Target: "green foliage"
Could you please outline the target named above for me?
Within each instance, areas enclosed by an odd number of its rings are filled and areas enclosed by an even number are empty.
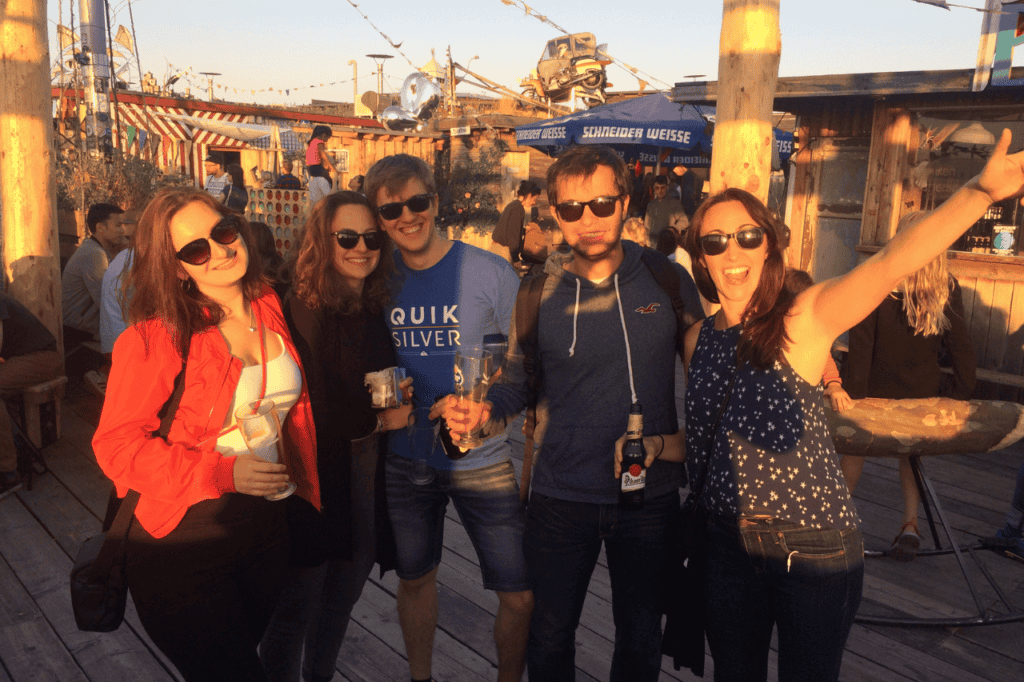
[[[489,140],[484,136],[479,143],[474,143],[471,138],[457,138],[461,141],[452,144],[461,144],[466,148],[457,152],[453,149],[450,153],[456,158],[446,183],[440,189],[439,215],[438,222],[441,227],[453,227],[453,237],[458,238],[467,227],[474,227],[477,231],[490,233],[496,225],[500,214],[497,207],[500,200],[501,176],[501,161],[508,150],[508,144],[499,139]]]
[[[114,204],[126,210],[141,206],[156,192],[166,187],[192,185],[192,179],[179,174],[164,174],[156,164],[136,157],[115,152],[109,160],[89,156],[83,157],[75,150],[67,150],[59,158],[56,170],[57,198],[58,208],[62,210],[83,210],[96,203],[105,202]]]

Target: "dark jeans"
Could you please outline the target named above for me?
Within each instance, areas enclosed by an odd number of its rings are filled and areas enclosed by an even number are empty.
[[[863,541],[859,529],[832,530],[808,528],[777,519],[743,518],[736,520],[714,519],[709,525],[705,589],[707,613],[706,634],[714,662],[715,682],[753,682],[767,679],[768,654],[773,627],[778,626],[778,678],[780,682],[825,682],[838,679],[845,644],[861,599],[863,579]]]
[[[192,505],[176,528],[163,538],[154,538],[135,521],[131,528],[127,548],[127,580],[141,623],[154,643],[178,669],[186,682],[265,682],[267,678],[256,651],[280,593],[288,558],[288,539],[283,504],[239,493],[231,493]]]
[[[575,677],[575,635],[592,573],[604,542],[612,588],[612,607],[616,633],[610,676],[610,682],[658,680],[660,672],[661,618],[658,601],[658,585],[668,546],[670,525],[679,508],[678,491],[648,500],[641,511],[623,511],[614,504],[595,504],[560,500],[534,492],[528,505],[524,546],[535,602],[530,628],[527,657],[530,682],[571,682]]]

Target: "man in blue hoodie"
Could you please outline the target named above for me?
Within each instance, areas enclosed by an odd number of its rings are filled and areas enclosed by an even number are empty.
[[[562,156],[550,167],[547,178],[549,200],[571,252],[561,261],[549,258],[537,321],[537,347],[534,357],[539,371],[536,439],[540,444],[527,514],[524,549],[535,601],[528,642],[527,661],[530,682],[574,680],[575,634],[590,578],[604,542],[612,588],[612,606],[616,631],[610,681],[657,681],[660,669],[661,618],[657,601],[657,582],[666,560],[670,524],[679,507],[679,489],[684,481],[680,464],[665,459],[682,459],[682,438],[675,407],[675,342],[677,323],[670,300],[641,258],[642,247],[620,238],[629,203],[630,178],[625,164],[611,149],[581,145]],[[619,483],[614,472],[615,443],[625,433],[631,404],[642,404],[644,441],[649,457],[656,456],[647,473],[644,507],[638,511],[619,508]],[[501,377],[488,393],[486,433],[495,433],[518,415],[527,403],[527,378],[514,324],[508,341],[512,352]]]

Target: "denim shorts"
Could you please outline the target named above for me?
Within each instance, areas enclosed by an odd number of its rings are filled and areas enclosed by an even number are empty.
[[[387,503],[397,546],[397,575],[404,580],[415,580],[427,574],[441,563],[446,506],[451,499],[478,556],[485,588],[493,591],[516,592],[529,590],[523,550],[524,510],[519,498],[519,488],[511,461],[507,461],[471,470],[435,470],[435,480],[427,485],[414,485],[408,477],[413,460],[388,452],[385,465]]]

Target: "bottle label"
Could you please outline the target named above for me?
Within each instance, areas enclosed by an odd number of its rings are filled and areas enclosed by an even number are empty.
[[[621,480],[621,491],[625,493],[643,489],[645,488],[646,470],[639,464],[634,463],[627,470],[622,473]]]

